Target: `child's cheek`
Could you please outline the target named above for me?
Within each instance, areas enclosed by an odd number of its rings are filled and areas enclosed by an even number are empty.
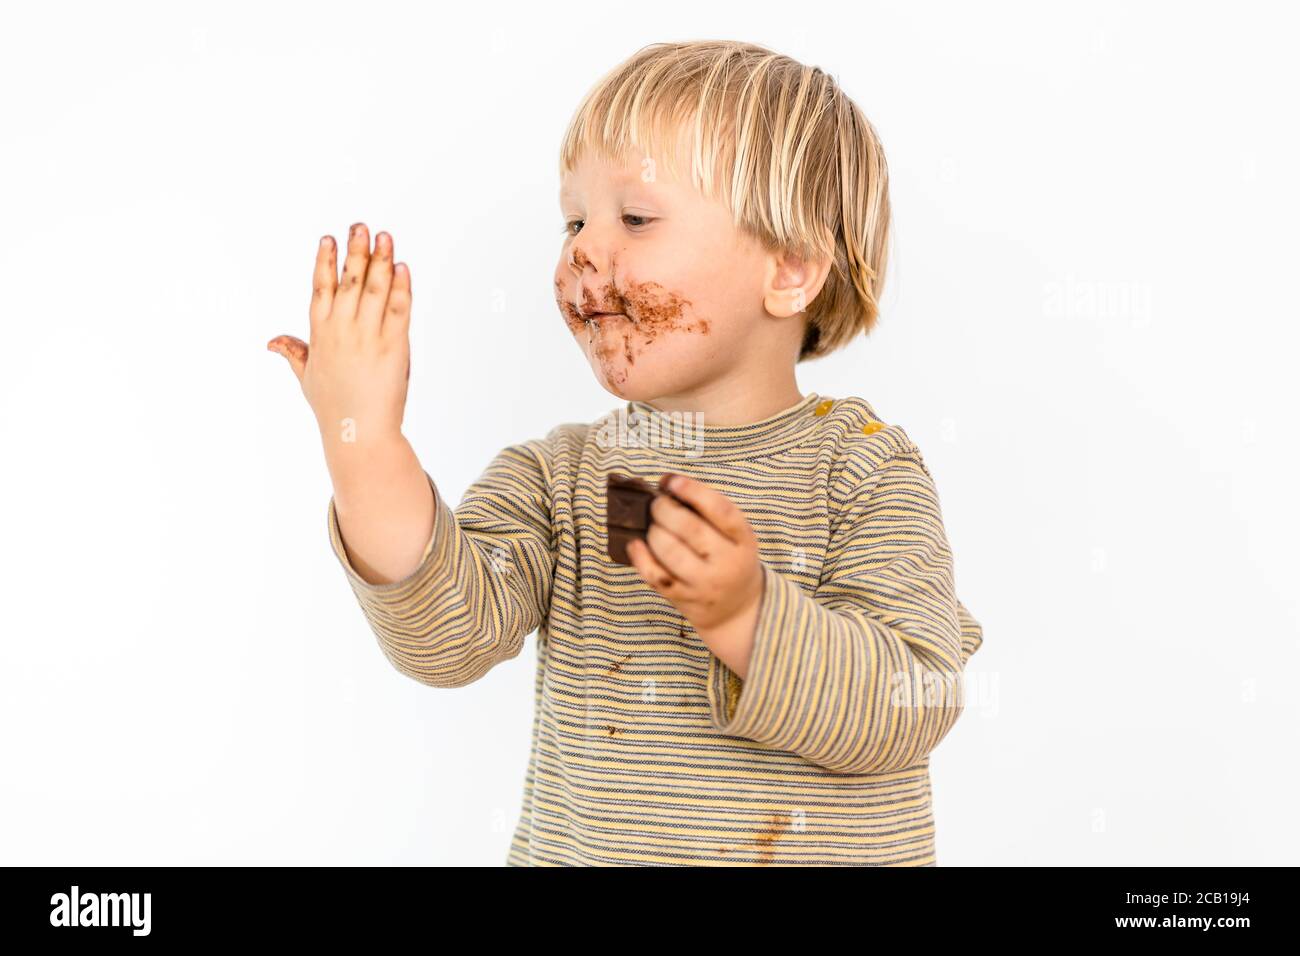
[[[620,386],[626,383],[631,367],[635,365],[637,356],[653,348],[656,341],[672,333],[708,335],[711,329],[707,319],[692,317],[689,313],[690,301],[681,294],[653,281],[628,281],[624,290],[614,301],[622,302],[622,309],[631,321],[618,320],[602,326],[597,338],[596,356],[607,380]]]
[[[626,312],[634,321],[633,329],[639,342],[647,345],[664,333],[680,331],[705,335],[709,334],[709,321],[703,318],[693,319],[689,317],[687,308],[692,304],[679,293],[668,289],[653,281],[643,282],[629,281],[622,298],[626,305]]]

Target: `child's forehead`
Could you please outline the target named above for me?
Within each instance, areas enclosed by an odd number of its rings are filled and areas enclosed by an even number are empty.
[[[584,144],[561,175],[561,197],[569,196],[581,180],[591,177],[606,179],[617,187],[644,184],[662,184],[666,185],[681,184],[681,171],[691,169],[691,151],[689,138],[678,131],[653,143],[642,145]]]
[[[602,178],[607,178],[617,185],[622,185],[646,181],[642,174],[648,162],[659,163],[659,159],[645,151],[628,149],[616,156],[610,156],[587,149],[574,162],[572,170],[565,170],[562,175],[563,191],[567,192],[576,182],[587,174],[593,174]]]

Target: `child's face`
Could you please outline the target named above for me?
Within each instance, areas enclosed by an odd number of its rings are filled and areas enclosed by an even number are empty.
[[[665,396],[696,394],[713,382],[745,381],[745,370],[769,365],[788,350],[791,365],[803,332],[800,316],[778,319],[764,309],[765,289],[772,277],[772,257],[757,242],[736,230],[726,206],[702,197],[690,183],[673,180],[663,165],[632,157],[614,164],[588,154],[562,182],[560,206],[567,228],[554,276],[555,299],[568,327],[604,388],[621,397],[648,401]],[[690,169],[684,158],[679,168]]]

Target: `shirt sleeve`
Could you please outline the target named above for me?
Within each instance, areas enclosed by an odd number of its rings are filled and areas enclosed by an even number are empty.
[[[518,655],[527,636],[541,626],[549,610],[555,562],[550,495],[550,458],[546,438],[504,447],[466,491],[453,511],[426,472],[435,498],[434,528],[420,565],[400,582],[369,584],[353,568],[344,549],[333,497],[329,501],[327,520],[330,543],[383,653],[399,672],[433,687],[457,687],[472,683],[498,663]]]
[[[947,733],[963,709],[961,678],[966,662],[982,641],[982,628],[955,597],[952,560],[934,482],[914,444],[888,454],[852,493],[834,521],[821,580],[813,594],[764,563],[764,586],[747,678],[743,680],[712,654],[708,685],[711,721],[722,731],[797,754],[832,771],[847,774],[880,773],[906,769],[927,756]]]

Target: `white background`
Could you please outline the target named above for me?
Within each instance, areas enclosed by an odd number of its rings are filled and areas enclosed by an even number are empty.
[[[761,43],[832,72],[878,128],[891,165],[895,241],[882,322],[874,335],[798,371],[803,392],[861,396],[918,441],[938,481],[961,597],[986,630],[968,671],[967,710],[932,758],[939,865],[1296,863],[1297,747],[1296,353],[1297,195],[1295,22],[1281,4],[1098,4],[680,3],[580,5],[18,5],[0,35],[0,233],[3,546],[0,550],[0,862],[8,864],[503,863],[520,807],[532,713],[535,645],[462,690],[433,690],[398,674],[382,656],[326,539],[329,482],[314,421],[286,362],[263,346],[282,331],[304,337],[316,240],[360,220],[390,233],[414,277],[413,369],[405,433],[453,503],[500,447],[619,406],[597,383],[558,315],[549,286],[561,239],[556,150],[566,122],[590,84],[647,42],[724,37]]]

